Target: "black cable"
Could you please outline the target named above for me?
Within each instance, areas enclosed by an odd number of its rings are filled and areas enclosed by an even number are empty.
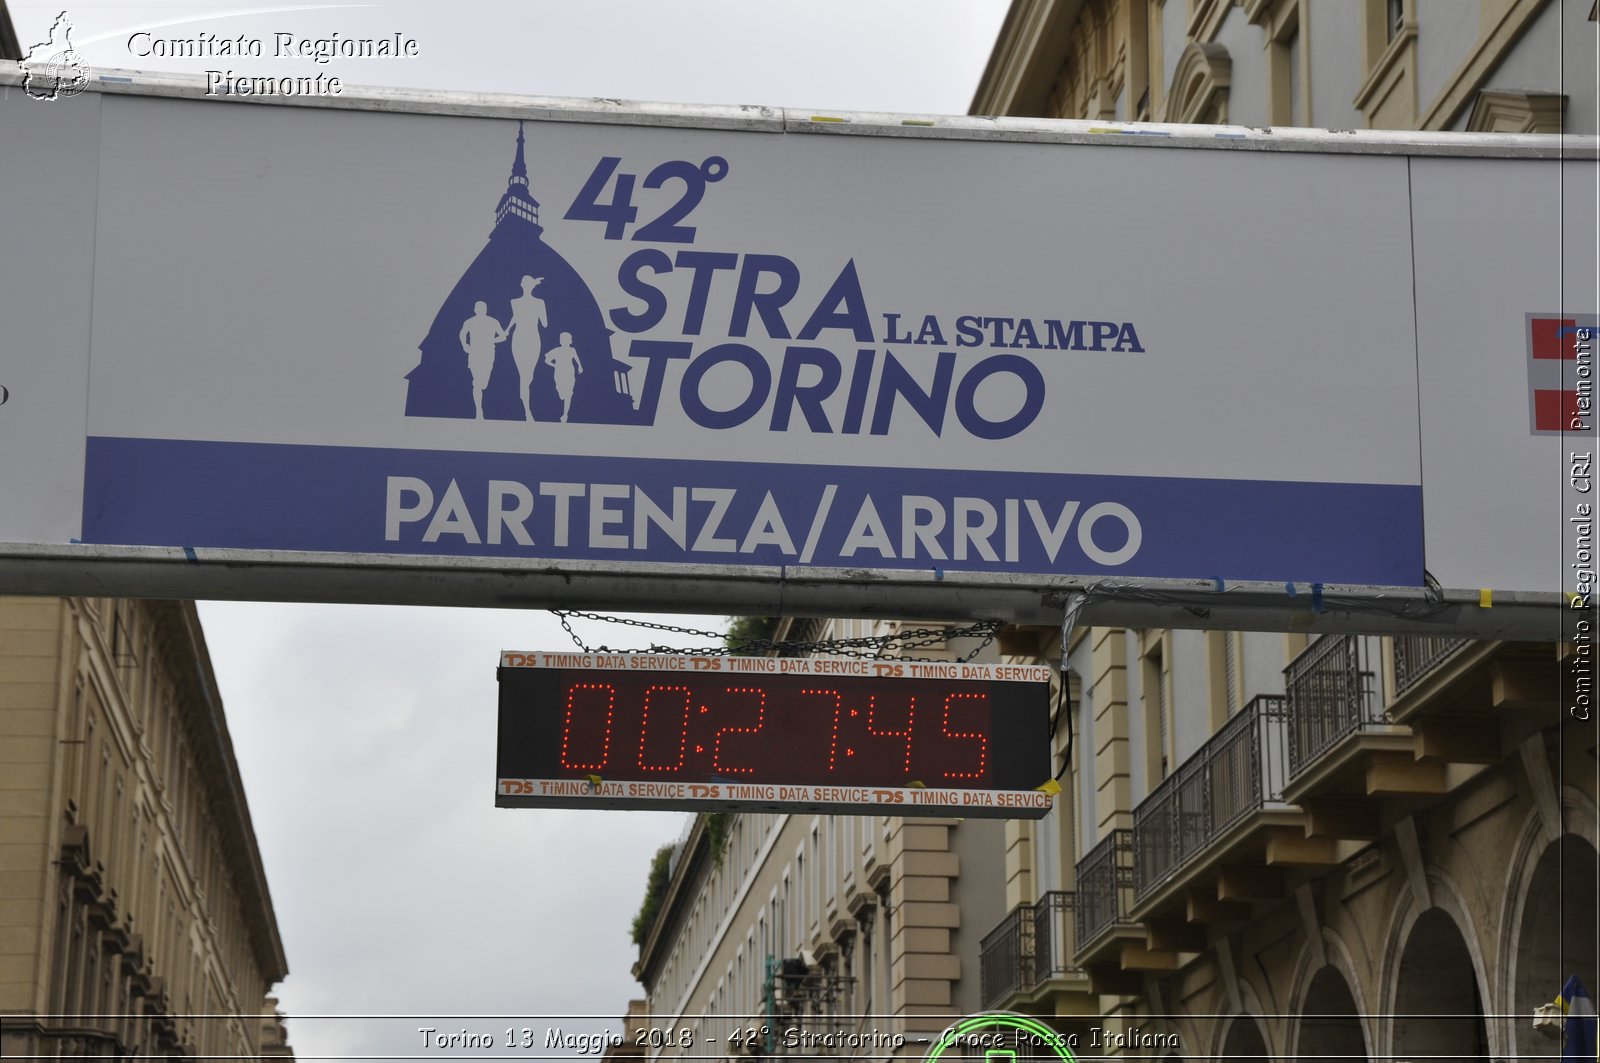
[[[1067,728],[1067,738],[1062,766],[1053,779],[1059,783],[1072,763],[1073,747],[1072,706],[1067,694],[1069,683],[1069,672],[1065,667],[1061,672],[1056,710],[1052,717],[1049,740],[1053,743],[1064,714]]]

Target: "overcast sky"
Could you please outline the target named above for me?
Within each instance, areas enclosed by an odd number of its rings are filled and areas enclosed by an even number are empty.
[[[198,71],[219,66],[253,74],[308,72],[306,60],[163,59],[131,53],[151,50],[141,31],[154,37],[260,37],[270,53],[278,31],[305,37],[375,37],[399,33],[418,42],[417,57],[336,62],[324,68],[350,83],[551,95],[616,97],[675,102],[732,103],[965,114],[1005,9],[1005,0],[458,0],[446,6],[421,0],[334,4],[102,3],[67,4],[76,47],[92,66]],[[46,35],[64,0],[41,3],[11,1],[13,17],[23,48]]]
[[[491,806],[497,654],[501,648],[560,649],[571,644],[548,613],[208,602],[201,608],[292,972],[280,991],[299,1058],[427,1056],[417,1026],[497,1032],[513,1027],[615,1028],[629,998],[643,995],[628,971],[636,955],[628,934],[655,847],[679,836],[683,814],[497,810]],[[449,5],[397,0],[388,3],[311,5],[73,3],[74,45],[91,66],[197,71],[219,67],[243,74],[308,73],[306,60],[170,59],[141,55],[154,39],[249,36],[274,46],[275,35],[369,37],[399,33],[418,42],[415,58],[335,61],[317,69],[356,84],[671,101],[956,114],[965,112],[1006,8],[1005,0],[457,0]],[[44,39],[62,4],[10,3],[22,46]],[[591,643],[648,646],[649,633],[590,624],[582,628]],[[417,1021],[411,1015],[507,1017]],[[720,618],[675,618],[720,627]],[[585,1025],[559,1016],[595,1016]]]

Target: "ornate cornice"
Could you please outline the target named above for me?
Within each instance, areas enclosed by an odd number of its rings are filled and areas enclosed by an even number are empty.
[[[1465,108],[1475,103],[1475,96],[1511,47],[1534,23],[1541,11],[1547,6],[1548,0],[1523,0],[1498,8],[1498,17],[1482,26],[1479,38],[1462,62],[1446,81],[1446,88],[1432,102],[1418,104],[1421,108],[1416,127],[1425,130],[1445,129],[1450,126]],[[1486,13],[1496,6],[1487,5]]]
[[[1231,59],[1225,47],[1217,43],[1191,42],[1179,58],[1165,104],[1165,121],[1190,123],[1211,120],[1224,123],[1227,119],[1227,97],[1231,82]],[[1214,108],[1216,113],[1209,119],[1204,116]]]
[[[1479,92],[1466,127],[1469,132],[1561,133],[1567,98],[1564,94],[1485,89]]]
[[[165,649],[189,663],[171,669],[179,717],[183,719],[193,745],[191,753],[206,796],[207,812],[220,840],[257,960],[268,983],[282,981],[288,969],[240,773],[226,725],[218,687],[193,601],[154,601],[149,603]]]
[[[969,109],[973,115],[1045,117],[1051,93],[1069,48],[1070,35],[1084,5],[1084,0],[1012,0]]]

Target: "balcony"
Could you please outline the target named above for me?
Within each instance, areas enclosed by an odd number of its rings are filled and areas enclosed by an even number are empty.
[[[1288,757],[1288,714],[1285,696],[1259,695],[1244,706],[1204,746],[1134,809],[1133,915],[1142,920],[1171,899],[1185,884],[1206,874],[1223,858],[1236,859],[1248,853],[1248,863],[1259,863],[1271,828],[1291,828],[1302,833],[1300,812],[1282,801]],[[1267,863],[1275,862],[1268,846]]]
[[[1368,666],[1366,640],[1358,636],[1323,636],[1306,648],[1285,671],[1289,719],[1288,730],[1289,778],[1296,779],[1314,766],[1343,739],[1359,731],[1383,728],[1387,720],[1377,704],[1374,688],[1375,674]]]
[[[1287,698],[1288,776],[1283,789],[1284,800],[1300,805],[1306,814],[1305,833],[1310,839],[1369,841],[1381,836],[1385,814],[1379,799],[1430,800],[1447,791],[1445,764],[1419,758],[1412,728],[1397,723],[1378,698],[1375,679],[1380,662],[1372,660],[1379,642],[1370,637],[1329,635],[1312,642],[1285,670]],[[1409,674],[1415,684],[1421,659],[1414,653],[1408,658]]]
[[[1072,963],[1072,937],[1068,914],[1075,909],[1073,892],[1050,891],[1033,904],[1020,905],[984,938],[980,946],[980,976],[982,997],[986,1009],[1014,1007],[1050,988],[1055,980],[1079,976],[1083,972]]]
[[[1076,866],[1075,938],[1076,942],[1075,961],[1084,965],[1099,954],[1116,935],[1113,931],[1122,930],[1143,936],[1129,919],[1133,896],[1134,854],[1131,829],[1116,829],[1094,846]]]
[[[65,1028],[55,1027],[40,1030],[38,1046],[41,1057],[119,1060],[123,1058],[124,1049],[120,1040],[116,1035],[102,1030],[87,1028]]]
[[[1464,638],[1397,637],[1393,641],[1394,679],[1394,699],[1398,700],[1437,667],[1472,640]]]
[[[1559,664],[1559,652],[1550,645],[1446,638],[1394,638],[1392,645],[1392,676],[1388,715],[1392,721],[1412,728],[1417,761],[1463,765],[1489,765],[1497,762],[1532,733],[1556,725],[1561,719],[1560,704],[1567,699],[1561,680],[1572,672]]]
[[[997,1009],[1031,989],[1033,984],[1033,926],[1031,905],[1020,905],[1011,911],[980,943],[980,990],[984,1008]]]

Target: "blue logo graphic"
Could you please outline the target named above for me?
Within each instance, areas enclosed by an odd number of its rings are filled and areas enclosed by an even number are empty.
[[[409,374],[405,416],[621,424],[648,423],[637,410],[628,377],[630,365],[613,354],[610,329],[588,284],[561,255],[544,242],[538,204],[529,187],[523,128],[519,122],[515,156],[507,186],[495,209],[495,224],[487,243],[444,301],[420,347],[421,361]]]

